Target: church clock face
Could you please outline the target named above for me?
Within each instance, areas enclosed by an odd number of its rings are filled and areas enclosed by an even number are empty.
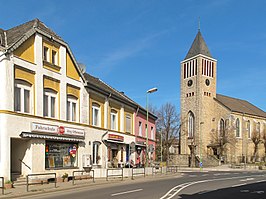
[[[211,80],[207,79],[206,78],[205,83],[208,87],[210,85],[210,81]]]
[[[190,80],[187,82],[188,87],[192,86],[193,82],[194,81]]]

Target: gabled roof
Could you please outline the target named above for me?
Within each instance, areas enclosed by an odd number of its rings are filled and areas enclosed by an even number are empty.
[[[266,112],[265,112],[247,101],[239,99],[217,94],[216,96],[216,100],[229,109],[233,112],[243,113],[246,114],[262,117],[266,118]]]
[[[33,28],[36,28],[42,31],[59,40],[63,41],[61,37],[60,37],[49,28],[42,22],[38,19],[35,19],[30,21],[12,28],[6,31],[7,35],[7,45],[10,46],[17,42],[19,40],[28,32]]]
[[[146,111],[146,110],[138,104],[123,93],[118,91],[106,83],[102,81],[102,80],[87,73],[85,73],[84,76],[87,82],[87,83],[86,87],[90,89],[94,90],[103,94],[104,95],[109,96],[109,97],[121,102],[122,102],[132,107],[136,108],[140,108],[140,109],[144,115]],[[156,120],[158,118],[150,112],[148,114]]]
[[[198,32],[185,58],[185,60],[200,54],[207,56],[212,58],[212,57],[208,48],[202,36],[200,31],[198,31]]]

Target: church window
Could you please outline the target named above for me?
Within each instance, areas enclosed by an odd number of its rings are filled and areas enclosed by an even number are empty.
[[[189,138],[193,138],[194,136],[194,114],[191,112],[189,112],[188,117],[188,136]]]
[[[222,137],[225,135],[225,123],[223,119],[220,120],[219,129],[219,136]]]
[[[240,122],[238,118],[236,120],[236,137],[240,137]]]
[[[186,66],[187,64],[185,62],[184,67],[184,80],[186,77]]]
[[[256,128],[257,133],[260,133],[260,122],[258,122]]]
[[[195,61],[195,75],[197,75],[197,58]]]
[[[246,126],[247,124],[246,128],[247,126],[247,130],[248,138],[251,138],[251,134],[250,121],[248,119]]]

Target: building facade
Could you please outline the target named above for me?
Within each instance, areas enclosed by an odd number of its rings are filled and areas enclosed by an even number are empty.
[[[213,58],[199,30],[185,58],[181,63],[181,94],[180,98],[181,102],[181,122],[182,124],[180,138],[180,154],[186,155],[182,162],[191,166],[198,166],[201,161],[204,166],[219,164],[219,162],[228,162],[235,163],[257,161],[262,160],[265,156],[265,149],[264,145],[265,141],[266,119],[266,113],[262,110],[248,102],[244,100],[234,98],[222,95],[216,93],[217,71],[217,60]]]
[[[85,69],[78,64],[67,43],[37,18],[26,23],[7,30],[0,29],[0,74],[1,78],[0,89],[1,94],[0,107],[0,176],[10,179],[16,175],[25,175],[33,173],[56,172],[59,176],[65,173],[70,173],[74,170],[79,170],[85,167],[91,166],[95,168],[124,167],[129,160],[137,161],[136,144],[137,139],[135,125],[138,115],[136,114],[139,110],[145,114],[146,110],[125,95],[119,92],[99,79],[85,73]],[[148,126],[153,126],[155,132],[155,125],[156,116],[150,114]],[[151,137],[148,141],[155,147],[155,137]],[[130,146],[135,148],[130,150]]]

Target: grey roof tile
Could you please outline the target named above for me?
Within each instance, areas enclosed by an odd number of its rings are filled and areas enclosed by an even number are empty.
[[[200,54],[210,57],[212,57],[210,52],[202,36],[200,31],[198,31],[198,32],[185,58],[185,60],[197,55]]]
[[[265,112],[252,104],[245,100],[243,100],[226,96],[218,94],[216,96],[216,100],[231,110],[231,111],[241,113],[257,116],[261,117],[265,117],[266,119],[266,112]]]

